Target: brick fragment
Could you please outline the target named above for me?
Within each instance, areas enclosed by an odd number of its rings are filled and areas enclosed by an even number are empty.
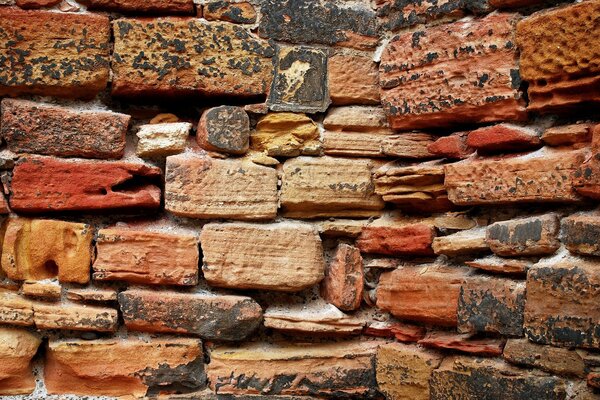
[[[242,154],[248,151],[250,130],[249,125],[249,118],[243,108],[232,106],[220,106],[206,110],[202,115],[198,124],[196,139],[201,148],[212,151],[222,152],[232,154]]]
[[[335,253],[335,258],[331,261],[326,270],[326,275],[321,284],[320,292],[323,299],[340,309],[346,311],[359,309],[363,295],[364,280],[363,261],[359,249],[349,245],[341,243],[338,246]]]
[[[41,342],[40,338],[34,334],[28,331],[14,328],[0,327],[0,357],[3,361],[0,366],[0,395],[8,396],[32,393],[36,386],[36,381],[32,370],[31,361],[36,353]]]

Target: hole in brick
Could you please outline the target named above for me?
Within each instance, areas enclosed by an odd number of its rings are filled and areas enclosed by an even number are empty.
[[[54,260],[49,260],[47,261],[46,261],[43,267],[48,276],[53,277],[57,276],[58,274],[58,266]]]
[[[133,177],[125,181],[112,186],[111,189],[114,192],[125,192],[134,193],[150,185],[156,185],[155,179],[149,177],[137,176],[133,176]]]

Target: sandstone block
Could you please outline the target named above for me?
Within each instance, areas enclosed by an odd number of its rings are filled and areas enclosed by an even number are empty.
[[[502,354],[504,344],[502,340],[491,338],[473,338],[468,334],[459,334],[449,331],[431,331],[424,338],[418,341],[419,344],[425,347],[443,350],[451,350],[478,356],[483,356],[496,357]]]
[[[27,11],[12,7],[0,7],[0,28],[4,32],[3,43],[0,53],[0,96],[27,94],[38,94],[49,96],[91,98],[106,87],[109,77],[110,31],[109,20],[107,16],[92,14],[57,13],[49,11]]]
[[[576,124],[552,127],[545,130],[540,138],[545,144],[553,146],[569,145],[577,143],[589,142],[591,139],[592,124],[586,123],[579,123],[581,124]]]
[[[423,223],[398,223],[400,224],[378,225],[373,224],[365,226],[356,242],[356,246],[364,253],[390,255],[425,255],[432,254],[432,243],[435,236],[435,229],[431,224]]]
[[[556,214],[547,214],[541,216],[529,217],[499,222],[487,226],[486,241],[494,253],[503,256],[521,256],[544,255],[553,254],[560,246],[558,239],[558,235],[560,228],[558,218]]]
[[[458,205],[501,204],[524,202],[576,202],[581,199],[575,190],[575,179],[573,175],[586,157],[585,150],[561,150],[549,148],[544,148],[535,152],[522,156],[476,159],[465,160],[444,166],[445,178],[444,184],[448,192],[449,200]]]
[[[524,327],[526,336],[536,343],[575,347],[592,348],[596,349],[600,348],[600,309],[597,305],[600,297],[600,269],[595,261],[579,259],[562,253],[554,257],[540,262],[530,269],[527,275],[527,286]]]
[[[199,146],[207,150],[221,152],[232,154],[242,154],[248,151],[250,130],[249,125],[249,118],[243,108],[232,106],[221,106],[207,109],[202,115],[198,124],[197,134],[196,138]]]
[[[461,357],[450,357],[445,359],[437,370],[433,371],[430,383],[431,400],[463,399],[468,400],[475,400],[481,398],[482,393],[491,398],[499,398],[515,400],[539,399],[556,400],[563,400],[567,399],[565,382],[559,378],[535,373],[515,368],[496,360]]]
[[[327,72],[329,91],[332,103],[336,105],[361,104],[379,104],[380,99],[379,90],[379,74],[377,65],[373,60],[373,55],[370,53],[349,53],[337,52],[328,58],[327,65]]]
[[[273,81],[267,101],[269,109],[275,111],[287,111],[312,113],[325,111],[330,103],[327,81],[327,56],[323,50],[306,47],[287,47],[279,46],[277,52]]]
[[[255,395],[304,395],[321,397],[335,395],[368,399],[376,398],[375,355],[379,342],[344,341],[336,343],[316,343],[308,344],[277,342],[271,344],[258,342],[246,344],[240,347],[218,346],[210,352],[211,363],[206,367],[211,389],[218,394]]]
[[[121,280],[134,283],[170,285],[196,285],[198,281],[199,249],[197,236],[191,235],[175,234],[129,229],[109,228],[99,230],[96,245],[97,256],[93,264],[93,276],[94,280],[104,281]]]
[[[139,157],[146,158],[167,156],[183,152],[192,127],[191,123],[185,122],[175,122],[173,123],[163,123],[142,125],[136,135],[138,139],[136,153]]]
[[[1,267],[9,278],[15,280],[42,280],[58,277],[60,282],[88,283],[90,278],[90,266],[92,259],[92,240],[94,233],[91,225],[54,220],[50,220],[19,218],[9,218],[5,223],[5,231],[2,249]]]
[[[441,137],[434,142],[428,145],[428,150],[431,154],[442,157],[452,159],[462,159],[467,158],[475,151],[468,146],[466,141],[468,136],[468,132],[459,132],[448,136]]]
[[[307,43],[350,47],[363,50],[374,49],[377,45],[378,39],[376,26],[375,15],[368,5],[343,5],[330,0],[322,2],[311,0],[268,0],[262,2],[261,7],[262,16],[259,25],[259,35],[273,40],[292,43]]]
[[[252,24],[256,22],[257,14],[253,5],[249,2],[232,2],[228,0],[219,0],[215,1],[211,1],[203,7],[203,17],[208,20],[218,20],[243,24]]]
[[[458,301],[460,294],[461,287],[469,277],[470,272],[467,268],[457,267],[450,267],[439,265],[422,265],[401,267],[391,272],[385,272],[381,275],[377,291],[377,307],[389,312],[399,318],[446,326],[457,326],[457,315]]]
[[[32,153],[67,157],[104,158],[120,158],[124,155],[125,143],[125,137],[130,118],[128,115],[105,111],[80,110],[23,100],[5,98],[2,102],[1,134],[7,143],[8,148],[15,153]]]
[[[275,52],[267,42],[254,37],[246,30],[233,24],[216,22],[207,22],[197,19],[170,18],[166,17],[153,19],[119,19],[113,22],[115,41],[112,66],[114,75],[112,90],[113,95],[130,96],[153,96],[200,95],[261,96],[268,92],[272,78],[272,58]]]
[[[31,361],[36,353],[41,341],[39,337],[25,330],[1,327],[0,330],[0,357],[3,361],[0,367],[0,395],[7,396],[32,393],[36,386],[36,381],[32,371]]]
[[[262,321],[262,308],[250,297],[221,295],[171,292],[134,289],[130,289],[118,294],[120,306],[127,329],[133,331],[192,334],[210,340],[240,340],[245,338],[255,330]]]
[[[460,290],[457,313],[458,319],[458,332],[489,332],[512,336],[522,336],[525,301],[525,284],[511,279],[495,278],[483,276],[478,276],[465,281]]]
[[[409,159],[427,159],[433,157],[427,147],[434,142],[434,136],[424,133],[407,133],[387,136],[379,134],[375,134],[359,132],[344,132],[326,131],[323,135],[323,146],[325,154],[331,155],[369,157],[393,157]]]
[[[541,345],[532,342],[526,339],[509,339],[504,348],[503,356],[508,362],[529,367],[534,367],[548,372],[553,374],[570,376],[583,377],[585,373],[585,365],[583,359],[575,350],[551,346]]]
[[[49,394],[103,395],[110,396],[129,396],[142,397],[183,387],[190,389],[204,387],[206,378],[203,365],[203,354],[201,342],[197,339],[175,338],[163,339],[156,338],[143,340],[131,337],[124,339],[108,339],[88,341],[77,339],[51,340],[48,345],[44,373],[44,380]]]
[[[310,118],[303,114],[282,112],[283,113],[270,113],[260,119],[257,123],[256,130],[252,132],[250,137],[251,145],[251,149],[265,152],[268,156],[277,157],[294,157],[302,154],[307,155],[315,155],[320,152],[319,131],[317,126]]]
[[[600,84],[600,65],[598,61],[600,54],[600,46],[595,39],[600,33],[600,28],[595,22],[595,17],[600,11],[600,1],[590,1],[579,4],[572,4],[562,7],[536,13],[518,23],[516,37],[520,52],[520,73],[522,78],[528,82],[529,110],[545,112],[573,106],[581,102],[598,102],[598,88]]]
[[[115,11],[125,13],[172,14],[194,14],[194,4],[193,0],[81,0],[91,10],[98,10]]]
[[[376,374],[378,386],[388,399],[397,400],[429,400],[429,381],[432,373],[442,362],[443,356],[436,352],[398,343],[389,343],[379,347],[377,351]]]
[[[381,100],[393,128],[406,130],[433,127],[444,127],[451,124],[471,122],[476,123],[510,120],[521,120],[525,118],[525,109],[518,89],[520,84],[514,33],[516,20],[516,14],[491,14],[481,19],[434,26],[422,31],[401,33],[388,44],[382,54],[380,68]]]
[[[12,194],[10,201],[11,208],[18,212],[28,212],[71,211],[119,209],[153,209],[160,207],[161,191],[153,182],[161,178],[161,169],[144,164],[121,161],[112,162],[84,160],[68,160],[39,156],[27,156],[19,159],[14,169],[11,186]]]
[[[382,107],[368,106],[348,106],[344,107],[334,107],[330,108],[325,117],[323,123],[325,129],[337,131],[362,132],[389,134],[393,133],[389,126],[385,112]]]
[[[569,251],[585,255],[592,255],[596,256],[600,255],[600,243],[597,241],[600,236],[600,215],[593,213],[588,214],[575,214],[561,220],[562,230],[562,241]]]
[[[239,160],[228,159],[224,160],[215,159],[205,156],[184,154],[168,157],[166,162],[165,209],[176,215],[195,218],[225,218],[249,220],[262,220],[275,218],[277,212],[277,173],[274,169]]]
[[[359,248],[342,243],[337,246],[334,258],[329,264],[325,272],[325,277],[321,284],[320,292],[323,299],[340,309],[347,311],[359,309],[363,295],[364,279],[363,262]]]
[[[324,261],[321,241],[315,228],[308,224],[292,222],[264,224],[231,223],[227,224],[210,223],[203,227],[200,237],[200,241],[203,254],[203,274],[210,285],[242,289],[260,289],[280,291],[298,291],[309,287],[321,281],[324,276]]]
[[[331,219],[329,220],[325,220],[318,224],[319,233],[324,236],[339,237],[348,237],[355,238],[359,236],[363,228],[368,222],[364,220],[336,219]]]
[[[450,256],[455,256],[489,251],[489,247],[485,239],[485,228],[478,228],[476,229],[459,231],[459,232],[444,236],[440,236],[433,239],[432,248],[435,254],[442,254]]]
[[[384,204],[380,197],[374,193],[374,186],[372,181],[371,172],[374,162],[366,159],[348,159],[328,157],[311,158],[307,157],[299,157],[285,161],[283,168],[282,187],[280,197],[282,207],[286,215],[293,218],[307,218],[337,216],[357,217],[379,215]]]
[[[507,123],[503,123],[477,129],[468,133],[466,145],[484,153],[512,151],[523,151],[541,146],[540,136],[536,129]]]

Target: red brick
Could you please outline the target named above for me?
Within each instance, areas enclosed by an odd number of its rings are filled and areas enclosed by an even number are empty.
[[[421,255],[434,254],[431,247],[435,234],[435,230],[432,225],[416,223],[396,226],[392,225],[386,226],[368,226],[364,227],[356,243],[357,247],[364,253],[391,255]]]
[[[139,14],[143,13],[154,14],[194,14],[194,4],[193,0],[82,0],[82,3],[86,4],[89,10],[101,10],[116,11],[126,13],[134,13]]]
[[[533,129],[505,123],[482,128],[469,132],[466,144],[471,147],[481,152],[494,152],[527,150],[541,146],[541,142],[538,133]]]
[[[469,157],[475,150],[467,146],[466,140],[468,133],[466,132],[460,132],[445,137],[441,137],[428,146],[428,150],[431,154],[442,157],[452,159],[463,159]]]
[[[340,242],[336,250],[335,257],[326,270],[326,275],[321,284],[321,295],[326,301],[340,309],[346,311],[358,309],[361,303],[363,295],[364,280],[363,261],[359,250],[355,247]]]
[[[501,340],[491,338],[479,339],[472,339],[470,335],[466,334],[458,334],[451,332],[435,331],[429,333],[424,339],[420,339],[418,343],[425,347],[447,350],[453,350],[474,355],[495,357],[502,354],[503,344]]]

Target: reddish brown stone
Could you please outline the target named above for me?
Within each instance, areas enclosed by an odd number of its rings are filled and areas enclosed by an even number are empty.
[[[0,359],[2,359],[0,366],[0,396],[8,396],[32,393],[36,386],[36,381],[32,371],[31,360],[37,352],[41,339],[36,335],[25,330],[1,327],[0,330]]]
[[[502,354],[504,344],[501,340],[493,339],[472,339],[470,335],[460,334],[449,332],[440,331],[438,332],[431,332],[423,339],[417,342],[423,346],[438,349],[453,350],[474,355],[495,357]]]
[[[234,2],[230,0],[217,0],[215,1],[211,1],[203,7],[203,17],[208,20],[218,20],[243,24],[252,24],[256,22],[257,14],[253,5],[248,2]]]
[[[416,223],[412,224],[381,226],[372,225],[364,227],[356,243],[361,252],[388,255],[425,255],[433,253],[431,246],[435,235],[435,230],[432,225],[426,224]]]
[[[117,289],[105,289],[90,287],[86,288],[78,289],[67,289],[66,297],[67,299],[75,302],[92,303],[108,303],[117,301]]]
[[[16,0],[15,2],[17,6],[18,6],[24,9],[36,9],[40,8],[51,7],[61,2],[61,0]]]
[[[593,387],[597,389],[600,389],[600,372],[592,372],[587,375],[587,384],[591,387]]]
[[[531,261],[518,259],[508,259],[495,256],[491,256],[482,258],[470,261],[465,261],[465,264],[471,267],[494,273],[525,275],[527,271],[533,264]]]
[[[469,157],[475,150],[467,146],[466,139],[468,135],[468,132],[460,132],[445,137],[441,137],[428,146],[428,150],[431,154],[445,158],[456,159],[463,159]]]
[[[250,297],[204,294],[130,289],[118,295],[120,307],[126,327],[133,331],[192,334],[210,340],[242,340],[255,330],[262,320],[262,308]]]
[[[557,215],[553,213],[544,215],[497,222],[487,227],[486,238],[486,242],[494,253],[503,256],[520,256],[549,255],[554,253],[560,246],[558,239],[558,235],[560,227]]]
[[[24,296],[36,298],[48,301],[56,301],[60,300],[62,291],[60,285],[55,281],[51,282],[29,281],[24,281],[21,287],[21,292]]]
[[[326,301],[340,309],[347,311],[359,309],[363,296],[364,278],[363,263],[360,250],[352,246],[341,243],[336,250],[335,257],[326,270],[324,279],[321,283],[321,295]]]
[[[451,124],[472,122],[476,123],[506,120],[521,120],[525,118],[525,109],[518,89],[520,82],[518,75],[517,54],[514,36],[514,27],[517,19],[515,14],[493,14],[480,19],[435,26],[423,31],[401,33],[389,43],[382,54],[380,68],[381,98],[392,128],[409,130],[431,127],[444,127]]]
[[[198,124],[196,139],[199,145],[206,150],[235,154],[243,154],[248,150],[250,137],[249,118],[243,108],[231,106],[221,106],[208,109],[202,115]]]
[[[177,338],[165,338],[141,339],[131,337],[123,338],[96,340],[67,339],[59,340],[52,339],[48,344],[44,372],[44,381],[49,394],[98,395],[141,398],[147,394],[176,392],[178,388],[186,388],[190,390],[205,387],[206,376],[204,372],[202,344],[199,339]]]
[[[382,273],[377,290],[377,307],[391,313],[399,318],[446,326],[457,326],[457,312],[458,302],[461,286],[470,274],[469,268],[449,267],[437,265],[426,265],[424,266],[411,266],[401,267],[393,271]]]
[[[377,65],[373,60],[373,55],[370,53],[346,53],[338,52],[328,58],[328,68],[327,72],[329,92],[333,105],[364,104],[379,104],[380,97],[379,92],[379,74]]]
[[[119,19],[113,22],[115,41],[112,66],[114,76],[112,86],[112,95],[129,96],[225,95],[234,96],[261,96],[267,93],[270,86],[273,74],[272,58],[275,51],[268,42],[256,38],[245,29],[233,24],[216,22],[207,22],[197,18],[188,18],[165,17],[153,19]]]
[[[501,124],[485,127],[469,132],[466,144],[480,152],[492,152],[515,151],[527,150],[541,146],[539,135],[534,129],[511,124]]]
[[[576,172],[586,157],[586,149],[579,150],[543,148],[535,152],[522,156],[470,159],[451,164],[445,165],[445,179],[444,183],[448,193],[449,200],[458,205],[501,204],[524,202],[577,202],[582,199],[575,190],[576,184]]]
[[[584,196],[596,199],[600,199],[600,124],[598,124],[590,128],[592,136],[592,155],[586,159],[574,173],[574,184],[578,193]]]
[[[93,280],[121,280],[135,283],[173,285],[196,285],[198,281],[198,270],[199,254],[198,237],[191,235],[175,234],[129,229],[110,228],[99,230],[96,242],[97,257],[93,265]]]
[[[540,138],[545,144],[553,146],[569,145],[577,143],[588,142],[591,140],[591,132],[593,125],[589,123],[578,123],[580,124],[575,124],[563,126],[558,126],[546,129]]]
[[[117,310],[112,308],[93,306],[71,303],[55,303],[33,302],[33,317],[36,328],[41,329],[54,329],[84,331],[111,332],[115,332],[119,326]]]
[[[600,34],[600,26],[595,22],[600,9],[600,1],[592,0],[536,13],[520,21],[517,27],[517,43],[520,50],[520,69],[521,77],[528,82],[529,110],[547,112],[573,107],[582,102],[599,102],[598,90],[600,86],[600,65],[597,61],[600,50],[600,44],[596,39]]]
[[[0,7],[0,28],[4,33],[2,46],[0,52],[0,96],[26,94],[39,94],[47,96],[76,97],[91,98],[106,87],[109,76],[110,27],[108,17],[89,13],[57,13],[49,11],[26,11],[13,7]]]
[[[16,100],[5,98],[2,102],[1,134],[6,141],[9,149],[16,153],[32,153],[68,157],[105,158],[120,158],[124,155],[126,133],[131,116],[105,111],[85,111],[22,100]]]
[[[393,338],[401,342],[416,342],[424,337],[427,329],[425,327],[399,322],[384,322],[382,323],[372,323],[364,329],[364,334],[369,336]]]
[[[161,169],[143,164],[119,161],[114,162],[81,160],[68,160],[39,156],[27,156],[20,159],[15,166],[11,185],[12,195],[10,202],[11,208],[20,212],[40,212],[76,210],[137,209],[154,209],[160,207],[161,189],[154,184],[146,182],[160,179]]]
[[[86,4],[89,10],[102,10],[141,14],[141,13],[158,14],[194,14],[194,4],[193,0],[82,0],[82,3]]]

